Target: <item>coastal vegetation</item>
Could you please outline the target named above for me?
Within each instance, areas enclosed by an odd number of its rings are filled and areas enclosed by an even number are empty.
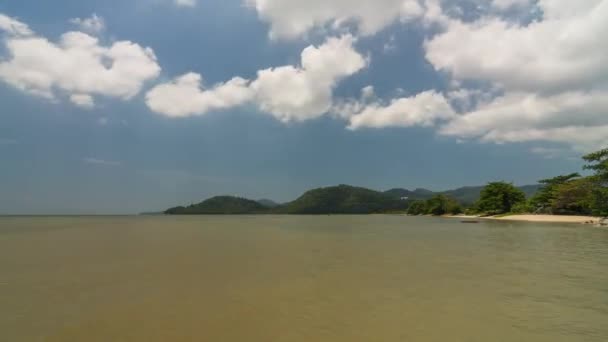
[[[463,213],[486,216],[530,213],[535,214],[608,216],[608,148],[582,157],[586,163],[584,169],[592,172],[589,176],[581,176],[578,172],[541,180],[538,185],[518,187],[506,182],[493,182],[481,187],[466,187],[438,193],[424,189],[409,190],[397,188],[382,192],[360,187],[344,185],[314,189],[306,192],[294,201],[283,204],[279,204],[267,199],[255,201],[233,196],[220,196],[211,198],[200,203],[168,209],[164,214],[175,215],[237,214],[361,214],[388,213],[406,213],[410,215],[455,215]]]
[[[418,200],[413,202],[409,207],[407,211],[407,215],[432,215],[436,216],[447,215],[454,215],[461,214],[463,211],[462,205],[454,199],[444,194],[440,194],[434,196],[427,200]]]
[[[593,171],[590,176],[582,176],[578,173],[573,173],[540,180],[541,187],[535,195],[527,199],[525,194],[510,184],[502,182],[491,183],[486,186],[482,192],[479,201],[470,209],[470,213],[485,215],[520,214],[524,213],[537,214],[566,215],[583,215],[608,216],[608,148],[582,157],[586,163],[582,169]]]

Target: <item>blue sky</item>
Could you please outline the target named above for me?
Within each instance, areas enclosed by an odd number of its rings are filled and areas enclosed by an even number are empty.
[[[47,2],[25,0],[0,2],[0,213],[132,213],[198,201],[218,193],[288,201],[310,188],[344,183],[380,189],[422,187],[439,190],[500,180],[526,185],[544,177],[581,170],[580,155],[602,146],[608,139],[607,68],[602,61],[607,49],[596,40],[608,31],[608,1],[593,0],[580,5],[561,0],[471,0],[467,1],[409,0],[306,1],[302,0],[136,0],[132,1],[62,0]]]

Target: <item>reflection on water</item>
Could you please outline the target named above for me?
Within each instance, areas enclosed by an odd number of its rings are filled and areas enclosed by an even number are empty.
[[[390,216],[334,216],[312,217],[263,216],[245,217],[0,218],[0,340],[5,341],[316,341],[608,341],[608,230],[580,226],[491,222],[468,226],[452,220]]]

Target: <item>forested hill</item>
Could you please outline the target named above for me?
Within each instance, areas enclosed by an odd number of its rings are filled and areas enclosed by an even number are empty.
[[[255,201],[243,198],[228,196],[214,197],[197,204],[172,208],[167,210],[164,214],[175,215],[235,214],[366,214],[405,211],[413,200],[426,200],[440,194],[444,194],[466,206],[470,205],[478,200],[482,187],[465,187],[443,192],[435,192],[424,189],[418,189],[411,191],[404,189],[394,189],[384,192],[377,191],[365,188],[346,185],[335,186],[315,189],[308,191],[294,201],[280,205],[268,200],[261,200]],[[529,197],[538,190],[538,186],[520,187]]]
[[[345,185],[310,190],[294,201],[285,205],[280,208],[280,212],[290,214],[361,214],[382,213],[394,211],[401,211],[406,210],[409,202],[391,196],[384,193],[364,188]]]
[[[186,207],[181,206],[169,209],[164,213],[170,215],[180,215],[231,214],[252,214],[263,213],[267,211],[267,207],[255,201],[243,198],[228,196],[219,196],[211,198],[200,203],[191,205]]]
[[[407,198],[411,200],[427,200],[436,195],[443,194],[452,198],[464,205],[470,205],[474,203],[479,199],[481,191],[485,186],[470,186],[468,187],[462,187],[457,189],[440,192],[435,192],[424,189],[417,189],[413,191],[398,188],[385,191],[385,193],[396,198]],[[540,188],[540,185],[527,185],[525,186],[517,187],[525,193],[527,197],[530,197],[537,193]]]
[[[218,214],[360,214],[383,213],[395,211],[405,211],[409,205],[409,201],[398,199],[384,193],[364,188],[345,185],[310,190],[294,201],[283,205],[270,206],[268,201],[254,201],[242,198],[226,196],[214,197],[203,202],[185,207],[181,206],[169,209],[164,213],[170,215],[195,215]]]

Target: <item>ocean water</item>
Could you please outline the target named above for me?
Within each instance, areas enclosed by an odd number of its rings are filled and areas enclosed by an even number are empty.
[[[61,217],[0,217],[0,341],[206,341],[265,342],[448,341],[452,342],[523,341],[608,341],[608,230],[577,225],[495,222],[464,224],[455,219],[421,218],[381,215],[365,216]]]

